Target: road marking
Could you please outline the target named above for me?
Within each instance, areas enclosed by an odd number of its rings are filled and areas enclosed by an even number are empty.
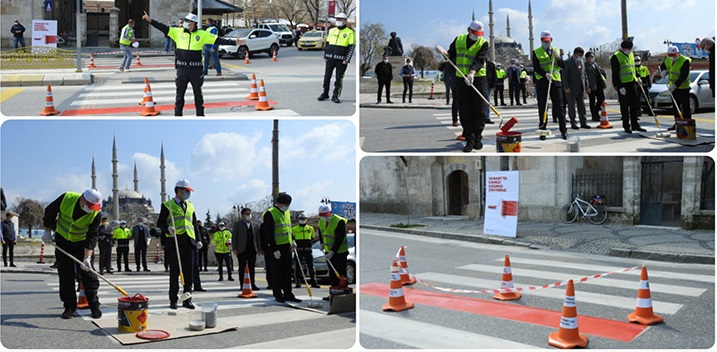
[[[242,345],[229,348],[240,349],[283,349],[289,347],[292,349],[347,349],[352,347],[355,343],[355,339],[356,331],[354,327],[345,329],[337,330],[282,339],[246,345]]]
[[[119,85],[112,85],[90,86],[86,87],[82,92],[112,91],[120,91],[125,90],[138,91],[142,92],[144,88],[144,83],[139,81],[136,83],[126,83]],[[209,88],[225,87],[227,89],[234,89],[240,85],[239,83],[232,81],[209,81],[202,84],[202,89]],[[174,82],[163,82],[153,83],[149,81],[150,87],[154,90],[165,89],[176,89],[176,86]],[[246,85],[249,86],[248,82]]]
[[[407,287],[403,287],[405,297],[409,302],[467,313],[490,316],[498,318],[544,326],[558,329],[562,312],[537,308],[521,306],[504,302],[499,302],[427,291]],[[588,334],[625,342],[630,342],[647,328],[646,326],[588,316],[579,315],[579,328],[581,333]],[[388,298],[389,285],[372,283],[360,286],[360,293]]]
[[[138,103],[142,101],[143,95],[139,95],[134,98],[101,99],[75,100],[69,105],[73,106],[94,105],[116,105]],[[240,98],[235,94],[215,94],[213,95],[203,96],[205,101],[210,100],[227,100]],[[192,92],[187,92],[185,95],[185,100],[194,102]],[[154,93],[153,98],[154,100]]]
[[[70,110],[66,110],[61,113],[61,116],[97,115],[128,113],[136,113],[138,114],[144,110],[144,107],[138,105],[138,106],[117,107],[111,108],[94,108]],[[241,102],[209,102],[204,104],[204,109],[219,108],[249,106],[255,106],[259,101],[243,101]],[[162,105],[155,105],[154,109],[158,111],[174,111],[174,104],[164,104]],[[194,104],[185,104],[184,111],[189,111],[197,109]],[[278,103],[274,101],[268,101],[268,104],[273,105],[277,105]]]
[[[376,313],[361,309],[360,314],[361,324],[359,333],[421,349],[461,349],[478,347],[482,349],[534,349],[543,348],[534,346],[465,331],[393,316],[386,313]],[[418,340],[418,336],[426,337]]]
[[[0,102],[4,102],[5,100],[9,99],[25,90],[25,88],[5,88],[1,90],[0,91]]]
[[[126,96],[137,97],[141,100],[144,92],[144,88],[136,87],[131,91],[119,91],[93,92],[83,93],[79,94],[79,98],[85,98],[118,97]],[[211,95],[215,93],[225,93],[229,90],[225,87],[209,88],[202,87],[202,92],[205,98],[211,98]],[[152,93],[153,97],[163,95],[175,97],[176,91],[174,88],[170,89],[157,89],[152,86]],[[229,89],[233,92],[240,92],[244,93],[249,92],[249,88],[243,88],[233,87]],[[193,96],[193,92],[189,89],[184,96]],[[236,98],[244,99],[244,95],[241,96],[235,95]]]

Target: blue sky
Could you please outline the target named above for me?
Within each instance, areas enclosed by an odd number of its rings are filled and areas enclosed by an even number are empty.
[[[1,180],[9,205],[14,206],[17,195],[48,203],[67,190],[81,191],[91,186],[91,161],[95,158],[98,188],[104,199],[112,193],[112,137],[116,136],[119,165],[119,189],[133,189],[133,166],[136,161],[139,178],[139,192],[150,198],[157,212],[160,201],[159,167],[160,147],[164,143],[167,191],[172,197],[175,182],[182,178],[188,179],[195,190],[191,197],[202,220],[208,208],[215,218],[217,213],[226,214],[234,205],[262,199],[271,193],[271,144],[273,120],[163,120],[155,121],[133,120],[10,120],[3,123],[0,132]],[[329,197],[333,201],[356,201],[356,131],[352,122],[321,120],[281,120],[279,124],[280,168],[280,189],[291,194],[294,200],[291,209],[304,210],[309,214],[316,214],[322,197]]]
[[[395,31],[402,41],[406,51],[413,43],[431,47],[439,44],[447,48],[456,36],[465,32],[474,10],[476,19],[484,21],[486,39],[489,35],[488,18],[488,0],[471,1],[455,0],[390,0],[361,0],[360,5],[360,23],[382,23],[387,33]],[[620,0],[532,0],[535,46],[539,45],[539,35],[542,30],[549,30],[553,33],[554,44],[567,52],[578,46],[588,48],[612,42],[621,37]],[[650,49],[653,54],[667,51],[663,42],[667,39],[676,42],[694,42],[696,37],[715,36],[715,5],[713,0],[692,0],[670,1],[646,0],[628,0],[628,33],[635,38],[636,50]],[[528,0],[493,0],[495,35],[506,35],[506,16],[510,15],[511,37],[521,43],[525,52],[529,52],[528,11]]]

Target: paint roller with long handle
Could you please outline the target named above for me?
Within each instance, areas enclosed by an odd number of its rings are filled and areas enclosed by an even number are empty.
[[[120,287],[114,284],[106,278],[98,273],[93,269],[90,267],[88,271],[89,271],[96,275],[114,288],[120,293],[125,296],[129,297],[128,293]],[[84,265],[82,262],[58,246],[56,244],[55,248],[80,265]]]
[[[661,126],[655,113],[650,102],[649,97],[648,97],[644,88],[640,82],[638,82],[638,85],[643,94],[644,97],[654,119],[659,131],[658,132],[656,136],[659,137],[668,137],[670,136],[669,132],[665,133],[661,131]]]
[[[549,82],[547,92],[545,107],[543,115],[541,118],[541,124],[547,127],[547,123],[548,107],[549,106],[551,89],[553,79],[552,78],[547,81]],[[545,130],[537,129],[536,134],[540,136],[546,136],[551,135],[550,130]],[[546,75],[550,73],[552,77],[552,71],[554,67],[555,61],[555,57],[553,52],[552,56],[551,67],[551,72],[546,72]],[[553,50],[558,50],[557,48]],[[547,80],[547,75],[546,78]]]
[[[175,230],[175,232],[172,236],[174,239],[177,257],[178,266],[179,268],[180,280],[183,287],[185,286],[185,283],[179,249],[174,218],[173,213],[171,209],[169,209],[172,226]],[[191,292],[183,292],[180,297],[180,300],[184,302],[191,298]]]

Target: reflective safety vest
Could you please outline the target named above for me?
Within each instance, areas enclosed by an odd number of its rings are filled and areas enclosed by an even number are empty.
[[[637,67],[636,65],[636,70],[637,76],[641,78],[645,78],[650,76],[649,70],[647,66],[641,66]]]
[[[113,232],[112,238],[115,239],[120,240],[124,240],[128,239],[131,235],[131,230],[127,228],[117,227]]]
[[[177,49],[195,51],[202,51],[205,44],[214,44],[218,36],[203,30],[197,30],[192,33],[185,31],[183,27],[170,27],[167,36],[175,41]]]
[[[330,45],[343,47],[347,47],[350,45],[356,45],[355,36],[355,31],[348,27],[341,29],[337,27],[334,27],[329,30],[326,41]]]
[[[289,211],[282,212],[275,206],[266,211],[271,213],[274,223],[274,240],[276,245],[280,245],[287,244],[291,242],[292,232],[291,226],[290,215]]]
[[[527,77],[527,73],[526,71],[522,71],[520,75],[520,79],[526,79]]]
[[[134,36],[134,29],[128,25],[123,26],[122,31],[120,36],[119,43],[122,45],[130,45]]]
[[[505,79],[507,75],[505,70],[501,68],[502,69],[496,69],[496,78],[501,81]]]
[[[478,53],[484,44],[488,43],[486,39],[480,36],[477,41],[469,48],[467,48],[468,33],[456,37],[455,41],[456,53],[456,65],[463,74],[467,76],[470,71],[470,67]],[[475,77],[486,77],[486,67],[485,62],[483,66],[480,70],[476,72]],[[457,70],[456,77],[463,77]]]
[[[186,234],[193,239],[196,239],[195,234],[194,227],[192,222],[194,213],[194,207],[191,202],[185,201],[186,205],[186,212],[172,199],[162,203],[170,211],[170,215],[167,218],[167,223],[170,227],[172,224],[172,216],[174,219],[174,224],[177,235],[181,235]],[[167,233],[165,237],[172,237],[171,233]]]
[[[534,50],[534,53],[539,62],[541,68],[547,73],[551,73],[553,77],[553,81],[561,81],[560,67],[556,64],[553,65],[553,62],[558,60],[553,60],[550,54],[547,53],[542,46]],[[544,78],[544,76],[535,71],[535,77],[536,81]],[[561,49],[551,47],[553,53],[554,52]]]
[[[315,236],[315,232],[313,227],[307,224],[308,225],[297,225],[292,228],[292,237],[296,240],[312,240]]]
[[[620,49],[612,55],[617,57],[619,63],[620,69],[619,74],[621,83],[627,83],[637,81],[637,75],[634,60],[634,54],[631,52],[629,56],[624,54]]]
[[[67,192],[63,198],[60,207],[59,215],[55,230],[58,233],[67,240],[71,242],[77,242],[84,241],[90,226],[99,212],[97,211],[92,211],[75,220],[72,217],[76,204],[81,197],[81,193],[71,192]]]
[[[320,219],[318,224],[323,237],[324,249],[327,253],[331,250],[334,244],[335,240],[335,232],[338,225],[341,220],[346,224],[348,220],[339,216],[333,213],[332,216],[327,227],[325,220]],[[348,243],[347,236],[345,236],[339,248],[338,253],[344,253],[348,252]]]
[[[231,252],[231,242],[232,234],[229,230],[225,229],[226,230],[219,230],[214,233],[212,242],[215,246],[215,253],[224,254]]]
[[[692,60],[682,55],[678,55],[680,56],[674,62],[669,58],[664,61],[666,67],[668,72],[669,84],[675,84],[678,79],[680,75],[681,70],[685,62],[691,62]],[[677,89],[690,89],[691,82],[689,76],[680,85]]]

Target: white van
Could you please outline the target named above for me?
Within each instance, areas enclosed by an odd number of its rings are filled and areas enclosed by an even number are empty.
[[[280,42],[280,44],[290,46],[294,43],[295,39],[293,34],[291,30],[284,24],[278,23],[261,23],[257,25],[257,28],[264,29],[268,29],[276,34]]]

